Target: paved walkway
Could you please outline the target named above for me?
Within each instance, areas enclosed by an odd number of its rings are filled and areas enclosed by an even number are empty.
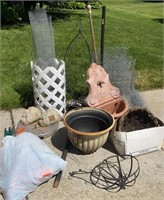
[[[159,200],[163,200],[164,196],[164,153],[163,146],[161,150],[151,153],[143,155],[137,157],[139,161],[141,171],[139,176],[136,182],[132,187],[128,187],[125,189],[117,193],[112,193],[99,189],[92,185],[81,180],[77,179],[68,179],[69,172],[75,171],[81,169],[88,171],[90,171],[99,163],[104,159],[114,154],[115,150],[108,141],[102,148],[98,149],[95,153],[87,155],[83,155],[74,149],[69,151],[67,158],[68,165],[66,169],[63,173],[62,178],[60,184],[56,189],[52,187],[54,178],[48,182],[38,187],[33,193],[29,195],[29,200],[69,200],[95,200],[99,199],[104,200],[112,199],[117,200],[132,200],[152,200],[154,199]],[[146,92],[142,92],[141,95],[143,97],[146,107],[156,116],[164,122],[164,90],[159,90]],[[2,140],[4,128],[8,128],[10,126],[16,126],[21,117],[23,110],[22,108],[18,109],[13,109],[12,112],[6,111],[0,111],[0,141]],[[43,140],[48,144],[48,145],[57,155],[61,156],[62,151],[65,140],[66,131],[61,122],[57,132],[53,136]],[[0,195],[0,200],[3,199]]]

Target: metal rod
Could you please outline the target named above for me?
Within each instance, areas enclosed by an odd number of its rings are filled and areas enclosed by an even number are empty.
[[[67,137],[65,148],[63,151],[61,158],[64,160],[66,160],[67,155],[68,151],[68,148],[70,144],[70,141]],[[57,188],[60,182],[62,174],[62,171],[61,171],[56,175],[53,185],[54,188]]]
[[[105,24],[106,10],[106,6],[103,6],[102,8],[102,12],[101,27],[101,41],[100,56],[100,63],[102,67],[104,63],[103,64],[104,60],[104,42],[105,28]]]
[[[90,24],[91,33],[93,46],[94,58],[95,63],[98,64],[98,60],[96,48],[95,36],[93,26],[92,15],[91,6],[89,5],[87,6],[89,18]]]

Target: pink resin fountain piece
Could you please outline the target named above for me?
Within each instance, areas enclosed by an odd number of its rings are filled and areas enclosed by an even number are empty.
[[[128,109],[128,105],[126,100],[123,99],[120,95],[120,90],[112,85],[109,80],[109,74],[107,74],[103,67],[100,66],[95,63],[92,63],[89,68],[87,72],[87,79],[86,81],[89,87],[89,93],[86,99],[87,104],[91,107],[93,107],[98,108],[107,112],[113,115],[114,118],[118,118],[122,116]]]

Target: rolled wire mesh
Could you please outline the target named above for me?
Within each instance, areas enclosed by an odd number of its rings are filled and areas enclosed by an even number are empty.
[[[135,64],[135,60],[132,56],[128,56],[127,48],[123,47],[115,47],[108,49],[104,49],[103,62],[103,66],[108,74],[109,74],[110,82],[115,86],[119,88],[122,96],[127,100],[130,106],[144,106],[144,103],[141,97],[135,88],[135,72],[134,68]]]
[[[51,16],[47,16],[46,10],[42,9],[34,9],[36,10],[29,11],[29,17],[32,29],[33,43],[34,47],[35,59],[36,60],[40,58],[47,60],[50,58],[54,58],[55,56],[54,34],[52,25],[52,21]]]

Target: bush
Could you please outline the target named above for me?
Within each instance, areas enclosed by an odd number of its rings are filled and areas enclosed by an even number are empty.
[[[86,6],[84,2],[81,2],[72,1],[68,2],[68,3],[66,8],[73,9],[84,9]]]
[[[20,1],[2,1],[1,6],[1,19],[2,25],[7,24],[14,24],[20,22],[27,22],[29,20],[28,16],[28,12],[31,8],[35,8],[37,2],[35,1],[24,1],[26,2]]]
[[[35,8],[37,3],[39,3],[36,1],[2,1],[1,6],[1,19],[2,25],[5,24],[12,24],[20,22],[26,22],[29,20],[28,17],[28,11]],[[102,4],[101,1],[78,1],[73,0],[69,1],[40,1],[40,6],[46,5],[48,11],[55,11],[61,9],[85,9],[86,5],[86,4],[90,4],[94,9],[100,8]]]
[[[102,4],[101,1],[87,1],[81,2],[83,1],[70,0],[72,1],[59,1],[51,2],[48,4],[48,8],[52,8],[52,7],[56,9],[56,8],[63,9],[63,8],[66,9],[85,9],[86,5],[86,4],[90,4],[92,7],[93,8],[100,8]]]
[[[2,2],[1,5],[1,18],[2,24],[5,24],[14,23],[20,20],[21,20],[23,12],[22,5],[19,3],[11,4],[13,3],[9,4],[9,2]]]
[[[91,5],[93,9],[97,9],[101,8],[102,4],[102,3],[103,2],[99,1],[94,2],[96,1],[89,1],[91,2],[87,3]]]

